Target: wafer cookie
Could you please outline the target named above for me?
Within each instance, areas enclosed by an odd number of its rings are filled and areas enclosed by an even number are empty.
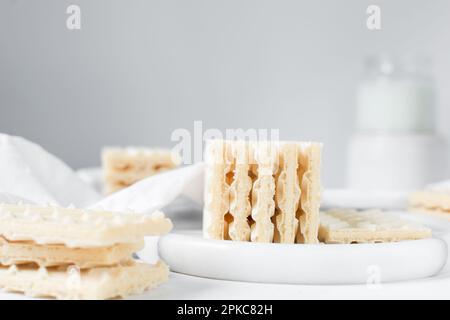
[[[436,191],[427,190],[423,191],[420,191],[412,193],[409,198],[409,205],[414,208],[421,208],[429,210],[446,211],[450,212],[450,191]]]
[[[165,217],[161,211],[148,215],[129,213],[118,213],[103,211],[84,210],[49,206],[16,205],[10,204],[0,204],[0,235],[9,241],[31,241],[37,244],[60,244],[70,247],[106,247],[121,243],[139,243],[144,236],[161,235],[170,231],[172,227],[171,221]]]
[[[230,173],[232,160],[230,147],[225,141],[219,140],[212,140],[207,142],[206,149],[205,160],[206,164],[205,181],[205,202],[203,226],[203,233],[206,238],[222,240],[228,238],[228,221],[226,216],[229,212],[230,206],[230,181],[228,175]]]
[[[153,149],[142,147],[129,147],[125,148],[111,147],[103,149],[102,156],[102,163],[105,186],[105,193],[109,194],[131,185],[138,181],[155,174],[177,167],[181,162],[180,155],[169,150],[159,149]]]
[[[450,220],[450,210],[432,209],[425,208],[421,207],[410,207],[409,210],[410,212],[414,213],[431,215],[435,217],[445,219]]]
[[[279,148],[279,157],[280,167],[278,175],[276,179],[276,194],[275,198],[276,202],[275,227],[274,242],[289,243],[294,243],[296,237],[298,226],[298,219],[296,218],[296,214],[299,204],[301,190],[300,189],[297,171],[299,165],[298,160],[299,146],[295,143],[282,143]]]
[[[0,236],[0,264],[3,265],[23,264],[34,263],[40,266],[46,267],[64,265],[76,265],[81,268],[90,268],[94,267],[115,265],[130,259],[133,253],[141,250],[144,246],[144,242],[125,244],[117,244],[110,247],[80,248],[69,248],[63,245],[38,245],[32,242],[26,241],[19,241],[11,242]]]
[[[248,218],[251,213],[250,194],[252,187],[252,180],[249,174],[250,167],[249,158],[249,144],[243,141],[240,141],[232,145],[231,149],[233,160],[232,166],[233,176],[233,180],[230,186],[230,207],[229,211],[233,219],[228,228],[228,233],[231,240],[240,241],[250,241],[250,227],[248,222]]]
[[[274,225],[271,219],[275,213],[275,175],[278,169],[278,154],[276,145],[268,142],[260,142],[254,145],[254,164],[252,167],[252,172],[255,177],[252,190],[252,207],[251,216],[254,222],[251,227],[251,241],[256,242],[272,242],[274,235]]]
[[[297,236],[297,243],[318,243],[318,238],[319,218],[321,188],[320,183],[320,176],[321,154],[322,145],[319,143],[306,143],[301,146],[301,151],[299,156],[300,162],[298,173],[299,173],[300,187],[302,191],[300,205],[297,212],[297,218],[299,221],[299,226]]]
[[[319,237],[320,241],[327,243],[363,243],[392,242],[396,241],[421,239],[431,237],[431,230],[390,213],[377,210],[358,211],[347,209],[339,209],[320,213],[320,220]]]
[[[168,268],[163,262],[159,262],[154,266],[131,260],[124,264],[111,267],[104,267],[80,270],[73,266],[46,268],[45,267],[37,268],[31,265],[18,266],[14,265],[8,267],[0,266],[0,287],[7,291],[22,292],[29,296],[36,297],[50,297],[60,299],[108,299],[125,297],[132,294],[139,294],[148,289],[155,287],[168,280]]]

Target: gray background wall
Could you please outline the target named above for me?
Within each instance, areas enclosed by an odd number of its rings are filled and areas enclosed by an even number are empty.
[[[204,120],[204,128],[279,128],[282,139],[313,139],[325,142],[324,181],[327,186],[338,186],[344,184],[347,141],[353,130],[354,89],[362,73],[362,62],[365,55],[378,52],[429,54],[433,58],[439,93],[439,131],[450,137],[450,37],[450,0],[379,0],[375,1],[357,0],[338,1],[332,0],[305,1],[291,0],[82,0],[42,0],[38,1],[0,0],[0,131],[23,136],[39,143],[74,167],[92,166],[99,164],[99,149],[106,144],[122,145],[133,144],[171,146],[170,135],[175,128],[192,129],[194,120]],[[374,3],[382,7],[382,31],[368,32],[365,25],[367,5]],[[82,11],[82,28],[79,32],[66,30],[66,9],[69,4],[78,4]]]

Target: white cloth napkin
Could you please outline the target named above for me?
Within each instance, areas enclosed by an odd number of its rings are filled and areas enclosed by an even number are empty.
[[[79,207],[82,207],[99,200],[100,196],[97,192],[80,180],[76,174],[66,164],[37,145],[20,137],[11,136],[4,134],[0,134],[0,192],[41,204],[50,203],[65,206],[72,204]]]
[[[113,211],[129,210],[146,213],[150,213],[167,205],[174,201],[178,196],[183,195],[198,203],[202,203],[203,193],[203,163],[200,163],[180,168],[149,177],[138,182],[129,187],[115,193],[92,205],[91,208],[97,209],[106,208]]]
[[[14,203],[19,201],[40,204],[55,204],[63,206],[74,205],[80,208],[101,208],[114,211],[129,210],[145,213],[159,209],[169,204],[180,195],[186,196],[201,204],[203,189],[203,163],[184,167],[147,178],[121,191],[102,199],[101,194],[83,180],[68,166],[62,161],[46,151],[42,147],[23,138],[0,133],[0,202]]]

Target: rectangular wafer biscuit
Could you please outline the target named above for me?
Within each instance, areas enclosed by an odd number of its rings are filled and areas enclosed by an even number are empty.
[[[31,241],[37,244],[60,244],[70,247],[106,247],[121,244],[129,243],[133,244],[138,243],[146,236],[161,235],[169,232],[172,227],[171,221],[165,217],[162,212],[156,212],[150,215],[146,215],[131,213],[119,213],[104,211],[85,210],[50,206],[17,205],[12,204],[0,204],[0,235],[9,241]]]
[[[327,243],[364,243],[387,242],[421,239],[431,237],[431,230],[420,225],[401,218],[391,213],[375,210],[359,211],[348,209],[338,209],[320,213],[320,220],[319,237],[320,241]]]
[[[320,215],[319,217],[321,192],[320,177],[321,153],[322,145],[318,143],[308,143],[301,146],[299,171],[300,188],[302,191],[300,205],[297,212],[297,218],[299,221],[299,227],[297,235],[297,243],[318,243],[318,234]]]
[[[430,209],[419,207],[410,207],[409,210],[410,212],[414,213],[431,215],[435,217],[445,219],[450,220],[450,211],[448,210],[434,209]]]
[[[102,163],[105,188],[105,193],[109,194],[129,186],[145,178],[158,173],[175,168],[181,163],[180,155],[169,150],[159,149],[153,149],[142,147],[130,147],[124,148],[110,147],[104,149],[102,153]]]
[[[168,268],[163,262],[159,262],[155,265],[150,265],[132,260],[121,265],[80,270],[73,266],[65,267],[42,268],[37,268],[31,265],[18,266],[14,265],[8,267],[0,266],[0,288],[9,291],[22,292],[29,296],[36,297],[50,297],[60,299],[108,299],[124,297],[133,294],[139,294],[148,289],[153,288],[168,280]]]
[[[296,213],[299,205],[300,195],[301,191],[297,172],[299,164],[299,146],[295,143],[282,143],[279,147],[279,160],[280,166],[276,180],[276,194],[275,198],[276,202],[275,227],[274,242],[289,243],[294,243],[298,228],[298,221],[296,217]]]
[[[254,144],[254,160],[252,168],[252,173],[255,177],[253,185],[251,201],[252,209],[251,217],[254,222],[251,227],[251,241],[256,242],[263,242],[268,243],[273,242],[274,234],[274,226],[272,219],[275,213],[275,176],[278,170],[278,153],[277,146],[268,142],[260,142]]]
[[[230,181],[228,175],[231,169],[232,160],[230,146],[225,141],[219,140],[213,140],[207,142],[206,149],[205,162],[206,166],[205,177],[205,202],[203,226],[203,233],[206,238],[223,240],[228,237],[228,222],[225,217],[229,213],[230,203]]]
[[[442,212],[446,212],[450,213],[450,191],[428,190],[423,190],[425,191],[420,191],[412,193],[409,198],[409,204],[412,208],[430,210],[434,210]]]
[[[33,263],[43,267],[66,265],[74,264],[81,268],[89,268],[103,266],[111,266],[129,260],[134,252],[141,250],[144,246],[144,242],[125,244],[118,244],[108,247],[82,248],[69,248],[63,245],[54,244],[52,245],[38,245],[32,242],[26,241],[18,241],[12,242],[0,237],[0,265],[26,264]]]
[[[252,180],[249,174],[250,169],[249,156],[249,152],[250,152],[248,143],[244,141],[239,141],[231,146],[231,151],[233,159],[232,165],[233,179],[230,188],[230,206],[229,211],[233,221],[229,224],[228,233],[231,240],[240,241],[249,241],[251,232],[248,218],[251,214],[250,194],[252,187]]]

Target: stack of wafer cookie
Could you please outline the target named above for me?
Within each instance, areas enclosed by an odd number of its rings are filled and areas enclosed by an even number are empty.
[[[104,211],[90,211],[50,206],[41,206],[0,204],[0,288],[12,291],[22,292],[30,296],[41,296],[62,299],[104,299],[120,297],[140,293],[165,281],[168,277],[168,267],[161,261],[154,265],[145,264],[132,258],[133,253],[144,247],[144,236],[163,235],[172,229],[172,223],[160,211],[148,216],[132,213],[116,213]]]
[[[103,149],[102,156],[102,162],[105,193],[110,194],[127,187],[145,178],[164,171],[172,169],[178,166],[181,162],[179,155],[168,150],[156,149],[152,149],[141,147],[133,147],[121,148],[112,147]]]
[[[450,188],[444,188],[442,189],[433,189],[415,192],[410,195],[409,200],[410,209],[414,211],[430,213],[438,216],[450,219]]]
[[[320,241],[327,243],[373,243],[392,242],[404,240],[413,240],[427,238],[431,237],[431,230],[411,221],[399,217],[392,213],[373,210],[358,211],[350,209],[335,209],[320,213],[320,220],[319,237]]]
[[[236,141],[212,140],[207,142],[205,158],[206,165],[204,218],[203,229],[204,237],[212,239],[259,242],[298,243],[318,243],[320,191],[320,174],[321,144],[308,142]]]

